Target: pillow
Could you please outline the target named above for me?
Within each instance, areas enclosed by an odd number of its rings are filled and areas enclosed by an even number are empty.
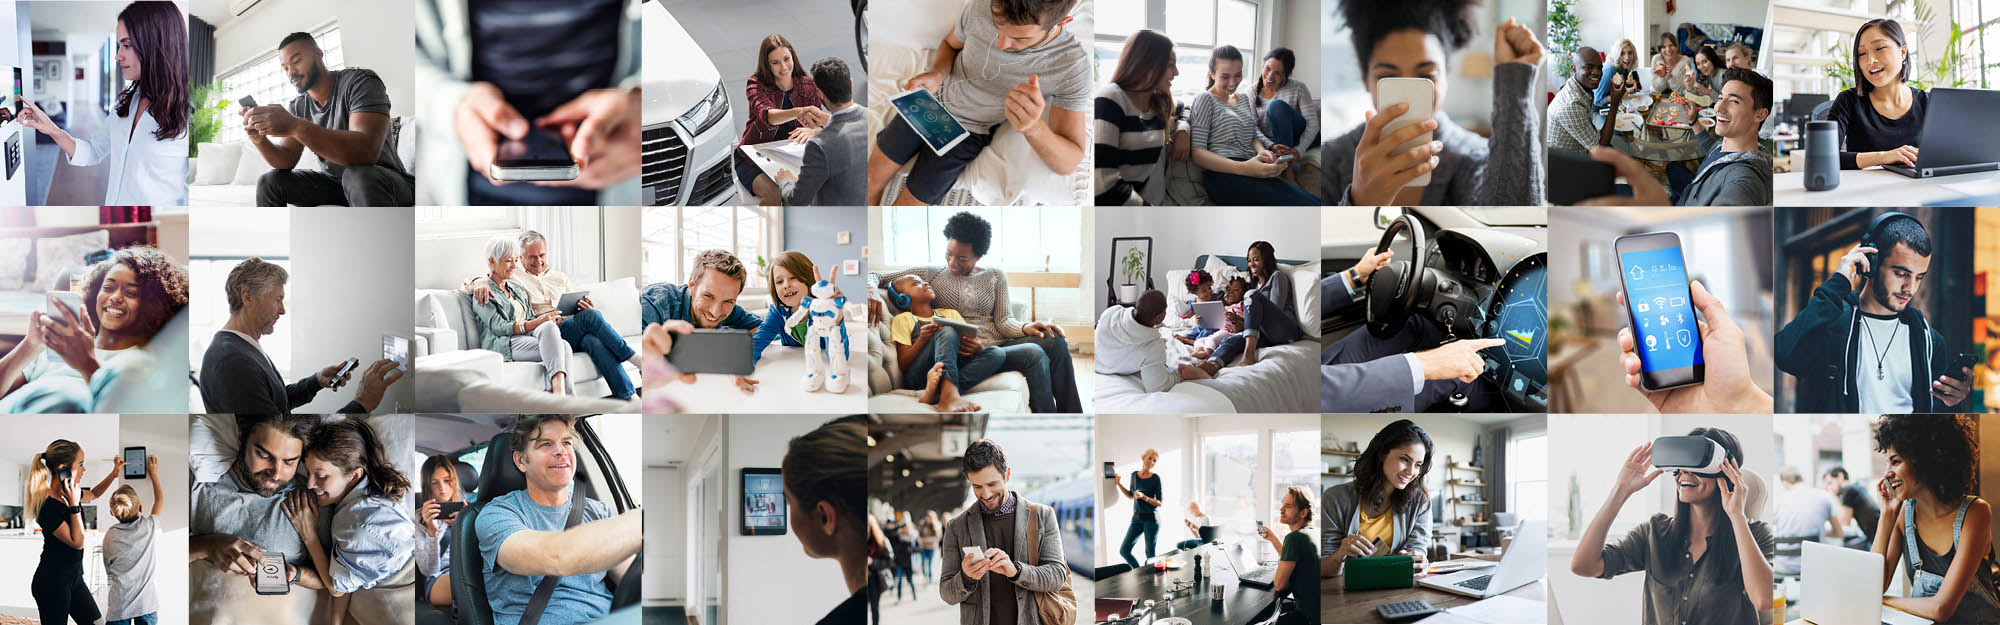
[[[591,292],[590,297],[607,323],[621,336],[631,336],[640,334],[643,328],[639,313],[640,309],[638,288],[634,277],[626,277],[604,282],[572,286],[575,290]]]
[[[57,280],[70,271],[81,271],[89,266],[84,259],[88,254],[108,248],[108,231],[98,230],[61,237],[39,239],[35,251],[36,271],[31,290],[42,291],[57,290]],[[59,287],[65,289],[69,286],[65,284]]]
[[[198,145],[193,184],[202,185],[225,185],[230,183],[234,176],[244,150],[249,146],[239,143],[203,143]]]
[[[1313,261],[1287,270],[1292,277],[1298,294],[1297,311],[1302,328],[1308,336],[1318,337],[1320,330],[1320,309],[1321,293],[1318,280],[1321,274],[1321,261]]]
[[[32,266],[30,262],[33,240],[29,238],[0,238],[0,291],[23,291],[30,283]]]
[[[239,159],[228,184],[252,186],[256,185],[260,176],[273,169],[265,159],[250,146],[241,143],[240,151],[244,153]]]
[[[984,2],[984,0],[878,0],[868,12],[871,60],[875,49],[881,47],[901,47],[915,49],[934,49],[949,31],[953,30],[959,17],[969,2]]]
[[[393,143],[394,151],[405,168],[414,173],[414,167],[417,162],[416,147],[419,141],[419,124],[416,119],[408,117],[397,117],[395,126]]]
[[[292,168],[295,170],[318,170],[322,168],[321,159],[313,152],[308,148],[302,149],[298,163]]]
[[[415,296],[415,327],[424,328],[448,328],[448,318],[441,304],[426,291],[418,290]]]

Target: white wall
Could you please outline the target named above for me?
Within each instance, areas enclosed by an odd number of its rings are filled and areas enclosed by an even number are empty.
[[[189,450],[188,423],[182,415],[122,415],[119,420],[119,454],[125,446],[145,446],[149,454],[159,458],[158,474],[166,504],[158,518],[160,534],[154,545],[156,561],[170,563],[184,561],[187,553],[189,485]],[[171,574],[174,569],[162,568],[169,574],[155,574],[156,593],[161,602],[161,623],[172,625],[186,622],[187,576]],[[153,501],[148,480],[126,480],[140,493],[141,501],[150,506]]]
[[[650,500],[645,503],[651,511],[645,521],[645,541],[653,547],[646,550],[647,567],[643,582],[643,599],[647,605],[685,605],[686,571],[689,550],[687,524],[682,513],[687,490],[684,473],[678,468],[657,467],[648,465],[645,470],[645,481],[653,486]]]
[[[287,311],[294,334],[292,361],[287,372],[293,380],[350,357],[361,359],[363,367],[381,357],[382,335],[411,336],[414,323],[411,249],[402,242],[414,240],[413,221],[409,208],[328,207],[290,209],[290,279],[287,285]],[[360,384],[358,372],[351,384],[339,390],[324,390],[296,413],[332,413],[352,399]],[[413,404],[414,378],[407,377],[389,388],[377,412],[393,412]]]
[[[844,583],[840,567],[833,559],[811,559],[806,557],[796,537],[789,533],[779,536],[741,536],[734,528],[740,525],[741,484],[738,470],[747,467],[780,467],[788,440],[817,428],[830,418],[825,415],[736,415],[726,419],[724,478],[729,484],[725,504],[729,506],[724,551],[723,618],[726,623],[745,624],[808,622],[816,620],[851,595]],[[779,589],[783,600],[773,600],[773,589]]]
[[[1323,55],[1316,52],[1321,49],[1320,40],[1320,13],[1324,5],[1321,0],[1279,0],[1276,11],[1267,12],[1276,23],[1272,25],[1277,44],[1292,49],[1297,60],[1291,78],[1305,83],[1316,99],[1323,92],[1322,71]],[[1256,67],[1261,68],[1261,59],[1252,63]],[[1254,86],[1254,78],[1249,81]]]
[[[595,207],[523,207],[515,210],[528,211],[552,210],[567,213],[572,219],[573,234],[565,241],[560,235],[544,231],[554,245],[573,249],[562,254],[572,254],[577,261],[574,266],[565,266],[557,260],[556,269],[564,272],[576,285],[603,281],[605,273],[600,272],[600,255],[605,270],[611,278],[637,277],[639,270],[639,243],[633,233],[639,232],[639,212],[636,207],[619,207],[602,209]],[[485,243],[500,230],[443,234],[428,234],[416,240],[413,262],[415,288],[444,289],[457,288],[463,278],[486,273]],[[604,239],[598,238],[601,219]],[[471,208],[463,210],[501,210],[482,208]],[[507,233],[518,233],[518,229],[507,229]]]
[[[1200,254],[1244,256],[1253,241],[1269,240],[1280,259],[1315,260],[1319,255],[1319,208],[1285,207],[1226,207],[1162,206],[1158,207],[1101,207],[1096,209],[1094,238],[1090,240],[1092,260],[1087,266],[1101,272],[1110,267],[1113,237],[1152,236],[1152,278],[1156,289],[1182,288],[1166,280],[1171,271],[1191,269]],[[1108,292],[1101,275],[1086,282],[1091,294],[1087,310],[1101,311]],[[1302,289],[1311,285],[1293,285]]]
[[[404,0],[264,0],[243,15],[218,23],[215,33],[215,72],[218,76],[245,62],[274,50],[287,34],[298,31],[312,31],[330,22],[339,22],[345,66],[373,70],[383,79],[392,103],[392,114],[396,116],[412,115],[415,107],[413,68],[415,39],[411,3]]]

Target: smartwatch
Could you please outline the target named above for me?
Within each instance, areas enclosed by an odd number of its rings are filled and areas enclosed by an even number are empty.
[[[288,565],[287,565],[292,571],[287,583],[290,585],[297,585],[301,579],[302,571],[300,567]]]

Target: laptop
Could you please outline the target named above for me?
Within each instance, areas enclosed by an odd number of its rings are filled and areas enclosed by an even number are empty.
[[[2000,170],[2000,151],[1993,146],[2000,145],[2000,125],[1990,124],[1989,111],[2000,110],[2000,90],[1936,88],[1929,92],[1927,108],[1920,137],[1919,154],[1915,168],[1898,164],[1884,165],[1884,169],[1912,178],[1927,178],[1977,172]]]
[[[1500,595],[1545,577],[1547,553],[1546,544],[1546,523],[1542,521],[1525,521],[1515,533],[1513,541],[1502,555],[1500,562],[1494,567],[1464,570],[1459,572],[1422,578],[1417,581],[1419,586],[1481,599]]]
[[[1257,542],[1249,542],[1237,546],[1219,545],[1220,549],[1231,552],[1227,560],[1238,578],[1240,586],[1268,590],[1273,589],[1277,563],[1261,564],[1256,560]]]
[[[1191,307],[1194,313],[1199,316],[1199,327],[1215,330],[1221,330],[1225,327],[1226,319],[1225,309],[1226,305],[1220,301],[1198,302],[1191,302]]]
[[[1883,556],[1877,553],[1815,542],[1804,542],[1802,557],[1802,588],[1799,604],[1801,616],[1812,625],[1929,625],[1932,621],[1884,606],[1881,601]]]

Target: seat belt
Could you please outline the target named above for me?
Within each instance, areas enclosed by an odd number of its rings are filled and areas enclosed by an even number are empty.
[[[519,625],[537,625],[551,598],[553,593],[561,578],[554,575],[547,575],[537,586],[519,621]],[[584,510],[583,497],[580,493],[573,493],[569,513],[563,529],[572,528],[582,523]]]

